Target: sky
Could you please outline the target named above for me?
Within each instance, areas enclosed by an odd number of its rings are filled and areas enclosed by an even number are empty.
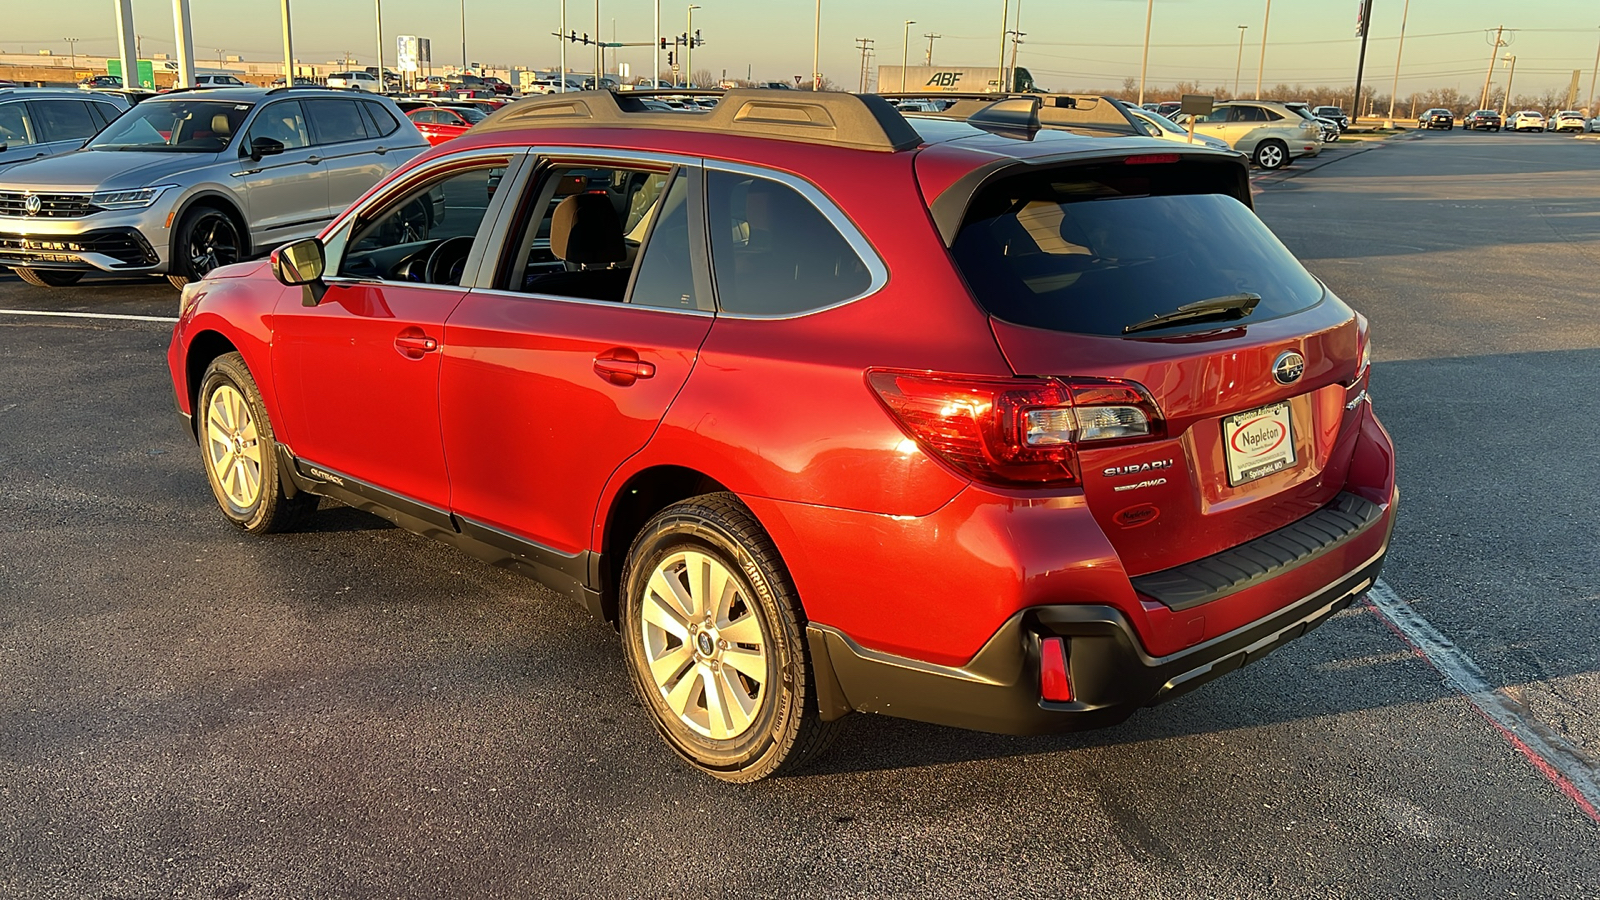
[[[873,38],[877,64],[898,64],[905,50],[915,65],[927,56],[927,33],[936,33],[932,60],[939,65],[997,65],[1003,5],[1021,15],[1019,60],[1045,89],[1113,88],[1138,75],[1147,6],[1146,0],[822,0],[820,69],[834,81],[851,89],[857,85],[861,57],[855,39]],[[1515,92],[1565,89],[1573,69],[1583,70],[1580,94],[1587,93],[1600,39],[1600,4],[1592,0],[1410,0],[1399,93],[1438,87],[1480,91],[1491,55],[1484,29],[1516,28],[1502,52],[1517,54]],[[1266,0],[1154,0],[1148,80],[1152,86],[1197,80],[1203,87],[1232,86],[1239,58],[1239,25],[1245,25],[1242,80],[1251,85],[1256,73]],[[790,80],[811,70],[814,0],[701,0],[693,18],[706,43],[694,53],[693,68],[762,80]],[[1267,84],[1352,84],[1360,47],[1354,32],[1358,0],[1273,0],[1264,75]],[[496,66],[552,67],[558,59],[561,0],[465,0],[466,36],[470,60]],[[64,38],[75,36],[79,53],[115,53],[114,0],[0,0],[0,52],[69,51]],[[280,0],[190,0],[197,57],[215,59],[219,51],[265,62],[281,55]],[[329,62],[351,52],[367,65],[375,58],[374,0],[292,0],[296,55],[303,63]],[[432,38],[435,66],[460,62],[460,4],[454,0],[375,0],[382,4],[385,60],[393,61],[395,34],[415,34]],[[1374,0],[1366,83],[1386,93],[1393,78],[1404,0]],[[654,0],[600,0],[601,31],[621,41],[645,43],[653,37]],[[145,54],[174,51],[171,0],[133,0]],[[594,32],[596,4],[593,0],[566,0],[569,29]],[[684,31],[686,3],[662,4],[662,31],[669,35]],[[648,71],[652,51],[644,47],[617,51],[637,76]],[[582,65],[585,48],[571,47],[568,65]],[[906,19],[915,19],[908,48],[904,40]],[[1507,66],[1496,65],[1495,79],[1503,85]]]

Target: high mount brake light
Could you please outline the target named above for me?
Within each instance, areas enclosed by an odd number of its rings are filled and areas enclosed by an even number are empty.
[[[1180,160],[1179,154],[1171,153],[1169,154],[1150,154],[1130,156],[1124,159],[1123,163],[1129,165],[1152,164],[1166,164],[1175,163]]]
[[[1131,382],[1107,379],[996,378],[888,370],[868,370],[867,381],[900,425],[923,449],[980,482],[1007,487],[1067,487],[1080,483],[1076,454],[1080,445],[1137,442],[1162,435],[1160,410],[1142,387]]]

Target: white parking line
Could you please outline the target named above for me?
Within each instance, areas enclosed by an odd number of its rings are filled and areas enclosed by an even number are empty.
[[[16,309],[0,309],[0,315],[79,318],[174,323],[179,320],[175,317],[145,316],[138,315],[60,311],[21,310]]]
[[[1588,816],[1600,823],[1600,765],[1569,741],[1537,721],[1527,707],[1503,690],[1491,687],[1476,662],[1440,632],[1380,579],[1367,594],[1368,607],[1421,657],[1425,659],[1495,727],[1530,763]]]

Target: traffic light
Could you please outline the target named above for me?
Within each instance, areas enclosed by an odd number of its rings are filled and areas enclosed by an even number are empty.
[[[695,29],[693,46],[701,46],[704,42],[702,38],[700,29]]]
[[[659,39],[659,49],[665,50],[667,46],[667,39],[663,37]]]
[[[669,51],[667,55],[667,61],[670,66],[675,66],[675,54],[673,51]]]

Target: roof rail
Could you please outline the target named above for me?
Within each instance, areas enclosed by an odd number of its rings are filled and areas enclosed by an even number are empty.
[[[640,100],[657,92],[630,92],[619,94],[604,90],[543,95],[518,101],[503,107],[474,129],[474,133],[537,126],[562,127],[623,127],[743,135],[891,153],[920,146],[922,138],[890,104],[878,96],[834,92],[783,92],[766,89],[735,89],[720,93],[722,99],[714,109],[699,113],[666,112],[647,109]],[[701,93],[686,91],[668,91],[659,93]]]

